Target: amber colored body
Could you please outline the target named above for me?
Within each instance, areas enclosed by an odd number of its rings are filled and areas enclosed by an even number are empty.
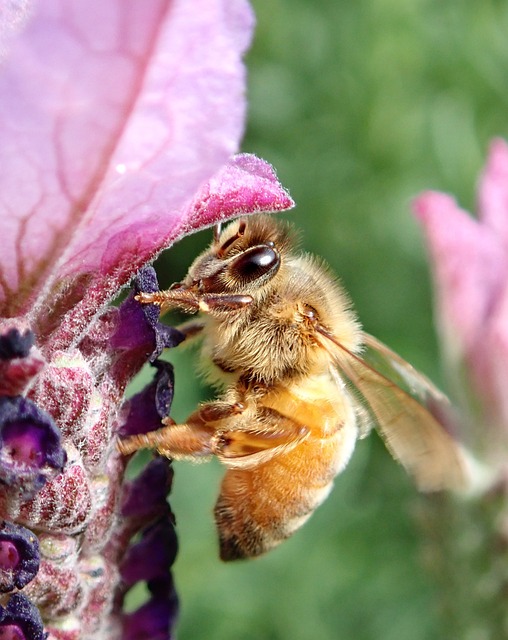
[[[353,450],[357,435],[353,409],[336,392],[336,383],[326,373],[309,377],[302,386],[295,382],[287,387],[279,385],[253,403],[253,412],[259,414],[267,413],[272,419],[270,427],[276,430],[285,429],[290,440],[277,447],[239,459],[229,459],[218,455],[229,469],[224,478],[215,511],[221,545],[222,558],[259,555],[290,535],[303,524],[315,509],[329,495],[334,477],[344,468]],[[256,419],[246,425],[253,427]],[[229,430],[227,425],[220,426]]]
[[[121,452],[130,453],[141,447],[153,447],[170,458],[195,460],[215,454],[227,468],[215,509],[222,559],[227,560],[260,555],[292,534],[328,495],[334,478],[348,462],[358,435],[359,405],[333,370],[342,359],[347,376],[357,385],[382,389],[391,402],[373,402],[373,412],[386,430],[380,430],[393,454],[412,472],[423,489],[433,489],[461,482],[461,464],[454,454],[451,439],[435,422],[433,416],[375,371],[367,367],[357,355],[364,339],[346,296],[321,264],[307,256],[294,255],[289,227],[266,215],[233,222],[192,265],[185,280],[164,292],[139,295],[139,301],[201,313],[200,318],[183,326],[184,332],[202,337],[202,365],[209,379],[223,388],[221,399],[204,404],[179,426],[166,419],[167,426],[148,434],[129,437],[120,443]],[[415,431],[409,430],[400,408],[409,403],[408,416],[415,421]]]

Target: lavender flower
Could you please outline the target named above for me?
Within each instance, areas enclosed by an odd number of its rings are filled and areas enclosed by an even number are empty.
[[[137,290],[157,288],[153,270],[141,268],[183,235],[238,215],[293,206],[269,165],[253,156],[236,155],[245,115],[243,53],[250,40],[253,18],[246,0],[109,0],[29,0],[12,4],[0,13],[0,164],[0,218],[3,232],[0,259],[0,500],[0,569],[4,591],[23,590],[6,598],[0,612],[0,637],[76,640],[87,638],[170,638],[178,604],[169,570],[176,552],[174,521],[166,499],[173,478],[168,460],[155,459],[135,480],[124,482],[125,461],[115,450],[116,435],[155,428],[171,408],[173,370],[156,359],[163,349],[178,344],[181,334],[159,324],[157,308],[139,306],[131,294],[119,308],[110,306],[111,299],[138,273]],[[148,359],[154,364],[154,381],[143,392],[124,403],[124,387]],[[122,614],[123,598],[131,586],[138,580],[146,581],[151,598],[135,613]]]
[[[65,453],[61,447],[61,433],[50,415],[40,409],[36,404],[21,396],[11,397],[0,397],[0,483],[14,488],[14,492],[26,500],[39,490],[56,471],[62,471],[65,463]],[[9,489],[5,488],[4,495],[9,494]]]
[[[473,490],[466,500],[456,501],[444,495],[427,504],[422,520],[427,536],[427,556],[433,559],[433,571],[442,588],[440,603],[444,623],[443,636],[466,640],[471,637],[502,638],[507,634],[506,593],[508,582],[506,560],[508,541],[508,468],[506,460],[508,431],[508,145],[500,139],[493,141],[479,188],[479,217],[475,218],[462,211],[451,196],[433,192],[424,193],[415,201],[415,208],[427,236],[434,273],[437,303],[437,316],[445,357],[456,398],[460,407],[462,434],[479,463],[477,473],[473,474]]]
[[[0,606],[0,633],[2,638],[6,640],[45,640],[47,637],[43,630],[41,617],[36,607],[21,593],[16,593],[10,599],[6,607]]]
[[[5,521],[0,528],[0,591],[5,593],[17,589],[21,589],[29,583],[38,572],[40,560],[39,547],[39,542],[36,536],[26,528]]]
[[[427,235],[435,276],[437,304],[437,318],[446,360],[470,427],[482,441],[482,446],[490,447],[492,455],[499,450],[499,439],[506,442],[508,426],[508,323],[506,298],[508,278],[508,145],[498,138],[492,144],[487,165],[479,187],[479,218],[473,218],[459,207],[451,196],[434,192],[423,193],[415,202],[415,209]]]

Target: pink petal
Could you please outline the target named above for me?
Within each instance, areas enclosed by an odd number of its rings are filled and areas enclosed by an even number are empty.
[[[89,294],[96,313],[107,298],[161,246],[160,238],[167,239],[183,224],[182,213],[198,186],[215,172],[236,149],[244,125],[244,71],[240,57],[250,37],[252,16],[246,2],[221,0],[107,0],[40,0],[34,7],[34,15],[12,46],[0,73],[0,216],[3,222],[0,261],[0,302],[3,316],[26,311],[39,292],[39,307],[43,316],[54,296],[54,287],[74,299]]]
[[[504,291],[500,294],[495,312],[486,330],[483,347],[484,352],[487,362],[482,372],[479,382],[485,398],[486,413],[490,415],[492,422],[501,426],[506,430],[508,423],[508,396],[507,392],[508,386],[508,283],[506,281]]]
[[[480,182],[479,193],[479,211],[482,222],[496,233],[500,241],[508,249],[508,145],[503,139],[495,139],[491,144],[487,164]]]
[[[252,155],[241,154],[234,157],[207,182],[203,185],[189,205],[178,211],[178,221],[165,231],[161,221],[157,222],[152,218],[133,224],[112,238],[102,260],[99,275],[95,282],[88,283],[87,295],[72,308],[51,338],[51,349],[63,349],[73,342],[96,312],[98,307],[104,300],[106,288],[101,274],[111,274],[120,267],[127,273],[132,274],[149,259],[154,258],[159,250],[187,234],[235,216],[256,213],[262,211],[279,211],[294,207],[294,202],[280,184],[272,167],[266,162]],[[112,293],[118,288],[119,282],[114,276],[108,275],[107,281],[115,283]]]
[[[294,202],[278,181],[275,171],[271,165],[251,154],[239,154],[220,170],[196,195],[189,208],[189,213],[186,219],[184,233],[222,222],[235,216],[264,212],[271,212],[287,210],[294,206]]]
[[[0,64],[7,56],[12,42],[20,31],[24,28],[32,13],[34,0],[18,0],[15,2],[2,2],[0,5]]]
[[[448,346],[453,346],[462,353],[482,349],[481,338],[487,321],[503,285],[507,271],[507,256],[494,232],[478,222],[458,207],[454,199],[448,195],[427,191],[415,200],[414,209],[425,230],[434,270],[437,291],[438,313]]]

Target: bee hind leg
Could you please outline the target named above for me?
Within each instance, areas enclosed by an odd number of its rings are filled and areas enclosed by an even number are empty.
[[[118,441],[117,448],[124,455],[129,455],[141,449],[155,449],[162,455],[175,459],[189,459],[193,460],[209,456],[214,453],[212,441],[217,430],[217,423],[242,413],[246,406],[239,402],[231,403],[218,401],[205,404],[190,416],[184,424],[175,424],[171,418],[166,418],[162,421],[165,426],[151,432],[140,434],[135,434]]]
[[[251,426],[238,429],[218,429],[212,438],[211,444],[213,453],[226,465],[238,467],[251,466],[297,446],[301,442],[307,438],[310,432],[308,427],[281,415],[273,409],[263,408],[257,416],[258,424],[254,421]],[[272,424],[260,421],[261,416],[276,418]],[[239,402],[238,406],[242,406]]]

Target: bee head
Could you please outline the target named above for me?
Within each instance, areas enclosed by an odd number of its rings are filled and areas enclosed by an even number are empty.
[[[250,218],[237,220],[231,224],[214,240],[209,248],[194,261],[184,282],[185,286],[205,293],[230,293],[234,294],[245,293],[252,294],[265,289],[278,273],[290,243],[290,231],[288,226],[279,222],[268,216],[257,216]]]

